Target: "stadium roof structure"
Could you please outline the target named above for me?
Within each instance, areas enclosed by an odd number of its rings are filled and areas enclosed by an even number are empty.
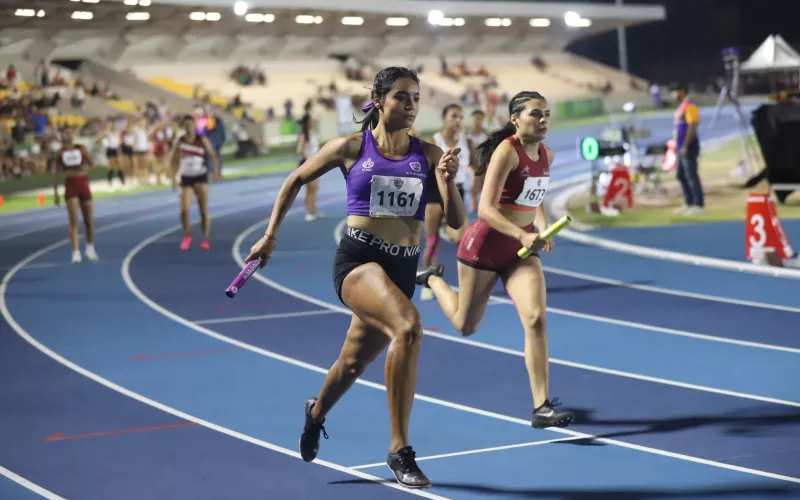
[[[323,57],[333,54],[355,54],[364,57],[481,53],[559,51],[575,39],[627,26],[666,19],[663,6],[626,5],[622,6],[581,3],[501,1],[345,0],[248,0],[246,12],[234,12],[234,0],[6,0],[0,0],[0,57],[21,56],[28,60],[97,58],[111,62],[141,60],[244,60],[292,57]]]

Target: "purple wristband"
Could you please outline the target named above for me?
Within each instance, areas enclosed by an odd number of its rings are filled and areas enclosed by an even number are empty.
[[[236,296],[241,288],[259,267],[262,261],[261,257],[260,257],[248,263],[247,263],[235,279],[231,283],[228,287],[225,292],[228,297],[232,298]]]

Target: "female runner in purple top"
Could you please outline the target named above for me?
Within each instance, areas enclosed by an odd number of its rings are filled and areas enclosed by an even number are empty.
[[[323,424],[331,408],[388,344],[385,371],[392,435],[387,462],[400,484],[412,488],[428,487],[431,483],[418,467],[408,436],[409,421],[415,390],[422,331],[420,315],[411,301],[415,288],[416,271],[420,254],[420,237],[429,190],[437,189],[443,201],[444,215],[449,226],[458,230],[466,221],[465,209],[454,179],[458,166],[458,148],[444,153],[439,147],[408,135],[419,109],[420,91],[417,73],[405,68],[389,67],[380,71],[375,78],[361,133],[331,140],[286,179],[276,200],[268,227],[263,237],[252,246],[247,262],[262,257],[266,263],[275,246],[275,234],[302,186],[337,167],[343,170],[347,187],[347,226],[337,250],[333,272],[334,285],[342,302],[354,312],[339,358],[330,369],[319,395],[306,401],[304,429],[299,443],[303,460],[312,461],[318,454],[320,431],[327,437]]]

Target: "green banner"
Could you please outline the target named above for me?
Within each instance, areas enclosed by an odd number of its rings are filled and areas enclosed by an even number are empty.
[[[289,136],[296,135],[298,131],[298,123],[293,120],[282,120],[279,124],[280,135],[285,136]]]
[[[589,99],[583,99],[560,101],[556,103],[556,116],[560,119],[571,119],[598,116],[604,113],[604,104],[602,98],[591,98]]]

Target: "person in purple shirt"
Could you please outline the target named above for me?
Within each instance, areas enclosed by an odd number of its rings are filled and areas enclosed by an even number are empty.
[[[275,247],[275,235],[303,185],[338,167],[343,173],[347,188],[347,225],[338,247],[333,270],[333,281],[339,298],[354,313],[340,356],[329,371],[319,395],[305,402],[305,422],[300,441],[301,456],[306,461],[313,461],[318,454],[320,431],[328,438],[323,425],[326,415],[372,361],[388,346],[385,370],[392,437],[387,462],[401,485],[411,488],[427,488],[431,483],[417,465],[414,451],[409,444],[408,430],[417,377],[417,363],[421,345],[422,327],[419,313],[411,301],[414,292],[424,214],[430,190],[439,190],[447,224],[456,230],[466,222],[466,211],[454,179],[458,168],[458,148],[444,152],[438,147],[408,134],[419,110],[420,90],[417,74],[404,67],[387,67],[376,75],[360,133],[331,140],[288,176],[278,195],[265,235],[252,246],[247,263],[260,257],[266,262]]]

